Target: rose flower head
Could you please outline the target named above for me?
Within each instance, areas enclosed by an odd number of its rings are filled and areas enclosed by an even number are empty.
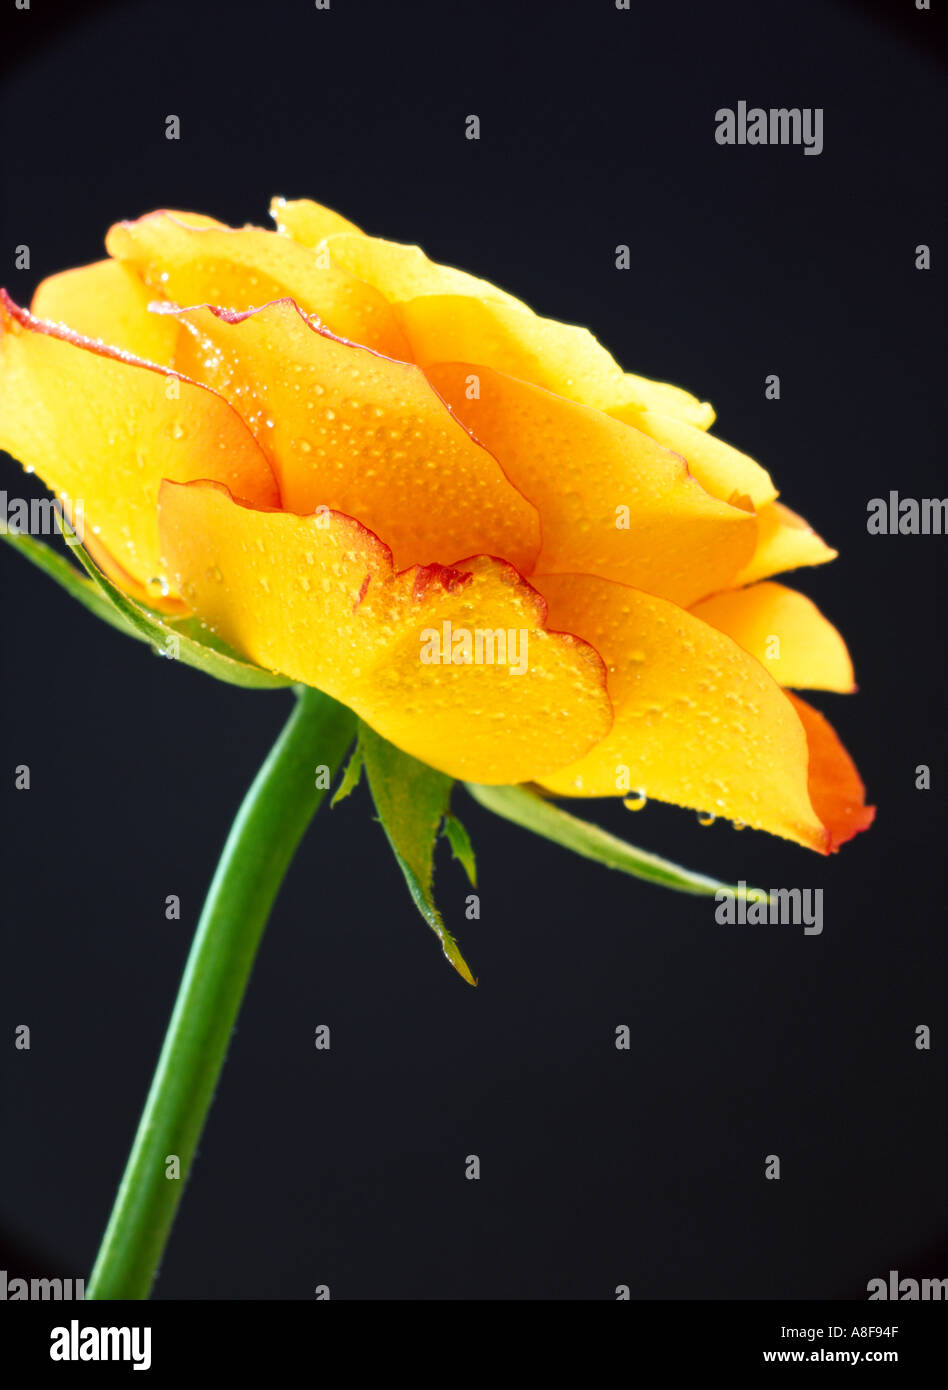
[[[768,831],[827,854],[871,823],[858,773],[827,720],[793,691],[853,691],[853,670],[843,639],[809,599],[773,578],[783,571],[832,559],[835,553],[781,501],[766,470],[712,434],[713,410],[684,390],[626,373],[587,330],[550,321],[487,282],[431,262],[419,249],[376,238],[314,202],[276,200],[276,229],[231,228],[203,215],[163,210],[111,228],[106,260],[44,279],[28,312],[4,294],[0,327],[0,445],[40,476],[74,517],[81,503],[84,549],[130,609],[241,670],[318,688],[351,708],[376,735],[447,777],[489,786],[535,783],[547,797],[650,797]]]

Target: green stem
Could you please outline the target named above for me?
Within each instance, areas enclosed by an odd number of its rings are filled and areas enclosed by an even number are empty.
[[[149,1295],[216,1087],[264,928],[292,857],[326,790],[317,786],[317,767],[327,767],[333,776],[354,736],[356,720],[348,710],[315,690],[300,687],[294,711],[246,795],[232,827],[205,902],[152,1083],[108,1225],[85,1295],[86,1299],[146,1299]],[[166,1176],[172,1155],[179,1159],[179,1178]]]

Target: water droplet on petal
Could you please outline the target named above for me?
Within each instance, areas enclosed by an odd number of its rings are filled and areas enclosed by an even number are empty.
[[[647,804],[647,797],[645,791],[635,791],[622,801],[625,808],[631,811],[639,811],[645,808]]]
[[[698,824],[703,827],[708,827],[714,824],[717,818],[713,813],[709,813],[699,812],[697,815]]]

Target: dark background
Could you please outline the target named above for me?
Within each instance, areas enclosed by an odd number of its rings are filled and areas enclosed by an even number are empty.
[[[107,225],[166,204],[264,225],[270,195],[312,196],[380,234],[497,281],[550,316],[589,325],[627,368],[686,385],[718,408],[718,431],[769,467],[787,499],[842,551],[836,564],[795,576],[849,638],[862,693],[818,698],[857,759],[879,813],[875,828],[828,861],[756,832],[698,828],[693,814],[653,804],[636,817],[607,802],[585,809],[637,842],[720,877],[825,889],[825,932],[716,925],[713,902],[670,894],[582,862],[454,798],[478,850],[483,920],[464,921],[465,879],[441,850],[439,899],[481,984],[475,992],[455,977],[411,905],[362,789],[310,830],[274,913],[157,1288],[158,1298],[307,1298],[324,1282],[336,1298],[609,1298],[625,1282],[635,1298],[861,1298],[875,1275],[948,1276],[944,862],[944,538],[867,536],[866,500],[894,489],[916,498],[943,494],[942,229],[938,17],[903,6],[812,3],[634,4],[626,14],[608,0],[517,4],[364,0],[152,3],[19,12],[5,0],[1,278],[21,303],[44,274],[98,258]],[[151,655],[95,621],[4,548],[0,785],[5,1103],[0,1260],[10,1274],[83,1275],[91,1265],[142,1103],[202,899],[233,811],[289,709],[290,695],[241,692]],[[825,108],[825,149],[717,147],[714,111],[747,103]],[[31,484],[3,457],[0,487],[22,496]],[[31,1025],[32,1050],[13,1051],[13,1026]],[[933,270],[913,268],[917,243],[933,245]],[[614,270],[616,244],[632,246],[633,271]],[[31,246],[32,271],[11,269],[18,243]],[[332,1026],[332,1051],[313,1049],[316,1024]],[[13,790],[14,765],[32,766],[30,791]],[[781,375],[782,400],[764,401],[764,376]],[[464,1180],[466,1154],[481,1155],[482,1181]],[[182,921],[165,921],[166,894],[181,895]],[[782,1180],[764,1180],[765,1155],[781,1156]],[[463,138],[468,113],[481,116],[480,143]],[[931,765],[932,790],[914,789],[918,763]],[[915,1050],[918,1024],[932,1027],[932,1051]],[[163,138],[169,113],[181,116],[181,141]],[[631,1051],[613,1046],[620,1023],[631,1027]]]

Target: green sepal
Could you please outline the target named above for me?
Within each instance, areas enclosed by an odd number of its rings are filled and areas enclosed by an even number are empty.
[[[477,875],[475,855],[469,834],[458,818],[449,812],[445,812],[442,833],[449,842],[454,858],[460,862],[472,886],[477,888]]]
[[[434,848],[442,822],[447,817],[452,779],[400,751],[365,725],[360,724],[359,741],[372,797],[382,825],[415,904],[424,919],[439,938],[444,955],[461,976],[472,986],[477,983],[446,926],[433,899]]]
[[[288,678],[265,670],[241,659],[212,634],[201,628],[198,620],[190,617],[174,622],[137,603],[122,592],[97,566],[82,546],[74,544],[73,549],[81,565],[130,626],[151,643],[159,654],[171,657],[223,681],[247,688],[282,688],[294,683]],[[200,640],[193,635],[197,630],[202,633]]]
[[[597,826],[573,816],[524,786],[490,786],[465,782],[466,788],[476,801],[499,816],[565,847],[586,858],[652,883],[691,894],[714,895],[723,890],[741,897],[764,891],[750,888],[740,888],[683,868],[661,857],[635,847]]]
[[[361,745],[357,743],[350,757],[339,785],[330,802],[330,809],[334,808],[339,802],[347,798],[358,785],[361,779],[364,761]]]
[[[66,559],[47,545],[27,535],[6,530],[2,533],[9,542],[91,612],[125,634],[147,643],[160,655],[173,658],[225,682],[247,688],[273,689],[286,687],[294,683],[288,678],[265,670],[243,660],[216,636],[201,626],[197,618],[190,616],[175,620],[145,607],[124,594],[98,567],[76,539],[67,542],[89,578],[83,578]]]
[[[77,571],[69,561],[50,546],[24,533],[11,531],[5,528],[0,531],[4,539],[68,593],[97,617],[127,635],[142,641],[152,641],[129,624],[94,582]]]

